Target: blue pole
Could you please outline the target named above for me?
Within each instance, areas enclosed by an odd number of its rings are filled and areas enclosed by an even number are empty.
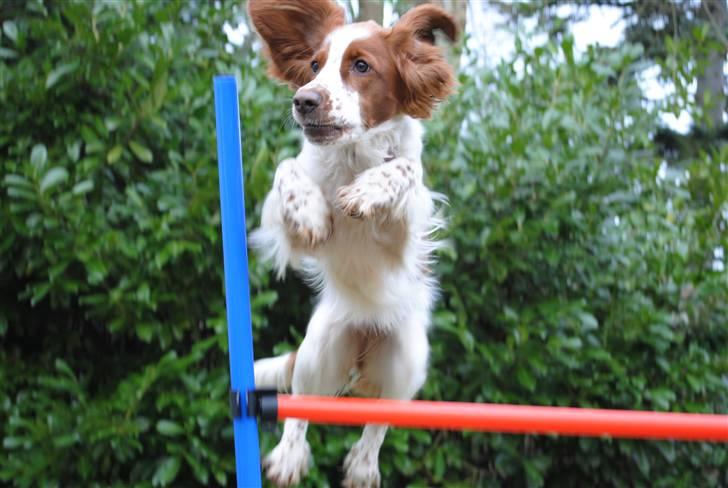
[[[238,391],[242,414],[233,418],[237,482],[239,488],[261,487],[260,457],[257,424],[255,418],[246,416],[246,391],[254,389],[252,334],[245,218],[240,126],[236,80],[231,76],[217,76],[214,80],[215,105],[223,242],[224,265],[231,380],[231,389],[234,394]]]

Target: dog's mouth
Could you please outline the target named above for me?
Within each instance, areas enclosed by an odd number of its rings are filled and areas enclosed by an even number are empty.
[[[306,138],[310,141],[317,144],[324,144],[333,142],[340,138],[346,131],[348,127],[326,122],[306,122],[302,124]]]

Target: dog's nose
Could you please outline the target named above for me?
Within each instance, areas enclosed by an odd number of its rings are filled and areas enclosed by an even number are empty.
[[[312,112],[322,104],[322,96],[318,91],[312,90],[299,90],[296,94],[293,99],[294,106],[297,112],[304,115]]]

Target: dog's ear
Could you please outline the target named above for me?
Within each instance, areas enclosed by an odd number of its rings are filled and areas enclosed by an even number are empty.
[[[345,11],[331,0],[249,0],[248,5],[249,16],[254,26],[264,43],[264,51],[269,60],[269,74],[286,82],[294,88],[298,88],[312,80],[314,75],[309,64],[316,50],[320,47],[328,33],[345,23]]]
[[[435,41],[434,30],[441,30],[448,38],[452,43],[458,38],[458,29],[456,24],[451,15],[439,7],[429,4],[423,4],[412,9],[403,15],[394,28],[396,30],[402,30],[414,36],[419,40],[434,45]]]
[[[402,81],[402,91],[401,96],[403,111],[410,116],[417,118],[428,118],[437,103],[446,98],[453,90],[456,84],[453,70],[443,55],[442,50],[435,45],[435,30],[441,30],[452,42],[457,39],[458,31],[455,21],[446,11],[433,5],[425,4],[408,11],[392,28],[390,39],[398,72]]]

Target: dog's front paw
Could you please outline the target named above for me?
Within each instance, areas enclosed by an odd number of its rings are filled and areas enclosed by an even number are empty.
[[[298,245],[309,248],[314,248],[327,241],[332,234],[333,226],[332,214],[324,197],[317,188],[298,188],[281,191],[283,220],[291,237]]]
[[[369,169],[359,174],[351,184],[338,188],[335,204],[342,212],[351,217],[358,218],[368,218],[395,213],[404,194],[415,182],[415,172],[412,168],[413,162],[402,158],[392,160],[392,161]]]
[[[389,194],[385,184],[374,183],[367,181],[369,179],[357,179],[354,183],[339,188],[337,192],[336,205],[344,214],[354,218],[370,218],[380,214],[394,203],[394,197]]]
[[[378,456],[370,450],[366,449],[357,442],[347,455],[344,462],[345,478],[342,484],[343,488],[380,488],[380,475],[378,465]]]
[[[263,466],[266,472],[267,478],[274,484],[279,487],[288,487],[298,484],[308,471],[311,456],[309,443],[304,440],[294,443],[282,439],[280,443],[267,455],[263,461]]]

